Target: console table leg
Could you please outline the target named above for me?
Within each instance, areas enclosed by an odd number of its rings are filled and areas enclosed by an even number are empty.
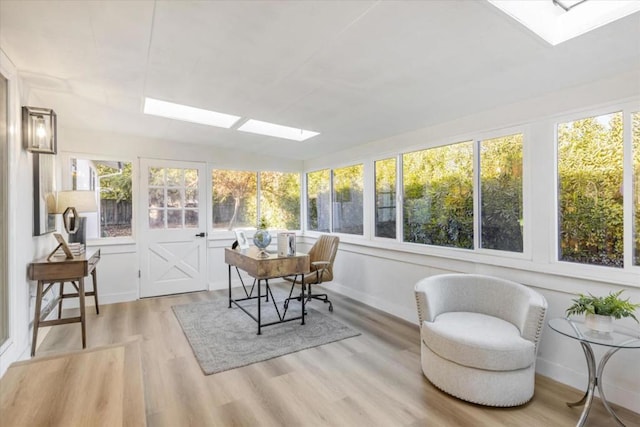
[[[96,269],[94,268],[91,273],[93,282],[94,299],[96,311],[96,314],[100,315],[99,314],[99,309],[98,294],[97,273]]]
[[[63,299],[62,297],[64,293],[64,282],[59,282],[59,295],[60,299],[58,305],[58,319],[61,319],[62,309],[63,303]]]
[[[82,342],[83,349],[86,348],[86,325],[85,302],[85,294],[84,279],[83,277],[78,280],[79,288],[78,292],[79,296],[79,301],[81,322]]]
[[[39,280],[37,282],[37,292],[35,304],[34,320],[33,325],[33,337],[31,351],[31,357],[35,357],[35,352],[37,341],[37,337],[40,320],[40,315],[42,298],[43,288],[43,281]]]

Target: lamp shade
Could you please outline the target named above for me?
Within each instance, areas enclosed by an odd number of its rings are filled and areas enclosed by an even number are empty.
[[[93,191],[88,191],[76,190],[74,191],[61,191],[57,193],[57,200],[55,213],[61,214],[64,213],[67,208],[72,207],[78,212],[97,212],[96,193]]]

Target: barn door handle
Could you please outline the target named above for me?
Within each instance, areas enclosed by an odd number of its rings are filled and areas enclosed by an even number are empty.
[[[206,235],[206,233],[204,232],[202,232],[194,235],[197,237],[205,237]]]

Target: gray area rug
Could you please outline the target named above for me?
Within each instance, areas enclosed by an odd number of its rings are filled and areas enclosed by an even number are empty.
[[[208,375],[281,356],[286,354],[356,336],[360,333],[332,318],[331,313],[325,314],[308,306],[304,326],[297,320],[262,328],[262,334],[257,336],[257,323],[237,307],[228,308],[227,296],[221,294],[218,298],[208,301],[171,306],[190,344],[203,372]],[[271,300],[267,303],[262,300],[262,324],[278,319],[276,312]],[[286,318],[300,316],[300,304],[296,301],[291,301]],[[255,316],[257,312],[257,300],[241,302]],[[277,300],[284,299],[280,291],[276,295]],[[241,290],[236,290],[235,296],[240,297]],[[282,314],[282,303],[278,303],[279,309]]]

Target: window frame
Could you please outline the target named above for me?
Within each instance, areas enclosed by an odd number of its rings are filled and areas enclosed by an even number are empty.
[[[372,161],[367,159],[359,159],[361,160],[351,162],[336,164],[333,167],[325,166],[314,167],[303,172],[304,180],[303,187],[304,193],[302,198],[304,201],[304,221],[302,224],[305,235],[316,237],[328,233],[339,236],[345,241],[352,241],[371,240],[372,213],[369,207],[373,198],[370,194],[372,167]],[[362,165],[362,180],[363,184],[362,195],[363,229],[362,234],[352,234],[334,231],[333,205],[335,200],[334,187],[334,170],[357,166]],[[319,172],[325,170],[329,170],[329,181],[330,201],[331,207],[329,213],[329,231],[324,231],[310,230],[308,227],[308,182],[307,177],[309,173]],[[386,238],[382,240],[390,241],[391,239]]]
[[[372,223],[370,232],[372,239],[390,242],[398,240],[399,218],[399,200],[401,199],[399,193],[399,178],[401,178],[401,173],[399,172],[402,166],[402,156],[398,154],[391,154],[380,158],[376,158],[371,160],[372,168],[372,183],[371,188],[373,213],[371,215],[371,221]],[[390,237],[378,236],[376,232],[377,226],[377,208],[376,163],[380,161],[386,161],[388,160],[394,160],[395,172],[394,192],[395,192],[394,202],[395,216],[395,237]],[[367,181],[365,172],[365,193]],[[366,213],[366,205],[364,208]],[[365,171],[366,169],[366,162],[365,164]]]
[[[111,237],[102,237],[87,239],[86,246],[102,246],[128,244],[134,244],[137,240],[137,231],[138,199],[139,182],[138,178],[139,172],[139,159],[133,159],[128,156],[118,156],[90,153],[83,153],[64,151],[59,154],[61,177],[61,187],[58,191],[71,189],[73,184],[71,174],[71,160],[74,158],[92,161],[113,161],[127,163],[131,163],[131,182],[132,202],[131,236]]]
[[[257,199],[256,206],[256,213],[258,220],[261,216],[261,172],[268,172],[289,173],[298,174],[300,189],[300,204],[299,208],[300,220],[300,228],[295,230],[288,230],[300,235],[306,223],[306,178],[306,174],[300,170],[264,169],[257,170],[252,168],[243,168],[239,167],[235,168],[229,167],[225,168],[219,167],[213,164],[208,164],[208,184],[206,187],[207,194],[206,194],[208,206],[207,219],[207,229],[208,235],[214,239],[229,238],[235,238],[234,230],[221,229],[213,227],[212,215],[213,205],[213,179],[212,175],[214,170],[221,170],[243,172],[251,172],[256,174],[256,195]],[[239,229],[249,231],[251,235],[258,228],[254,227],[236,227]],[[268,226],[269,229],[277,229]]]
[[[550,231],[554,234],[549,240],[551,245],[549,262],[561,269],[575,270],[577,265],[585,273],[575,277],[583,277],[593,273],[597,278],[602,274],[615,277],[619,275],[623,276],[629,273],[636,274],[640,273],[640,265],[633,265],[633,189],[632,140],[631,113],[640,112],[640,100],[608,104],[584,110],[578,110],[563,114],[556,115],[550,118],[553,135],[554,199],[556,211],[553,217],[553,224]],[[558,135],[557,130],[559,124],[615,113],[620,112],[623,118],[623,251],[623,267],[619,268],[615,267],[566,261],[560,260],[560,242],[559,197],[560,186],[558,164]]]
[[[507,127],[489,131],[475,133],[474,161],[474,252],[481,254],[488,254],[511,258],[531,260],[532,258],[531,238],[532,228],[530,215],[532,194],[531,189],[530,173],[532,162],[530,136],[531,130],[529,126],[521,125],[522,126]],[[480,145],[482,141],[514,135],[515,134],[522,134],[522,166],[523,170],[522,185],[522,189],[523,211],[522,216],[524,224],[523,227],[523,252],[515,252],[481,247],[481,191],[480,156],[481,154]]]

